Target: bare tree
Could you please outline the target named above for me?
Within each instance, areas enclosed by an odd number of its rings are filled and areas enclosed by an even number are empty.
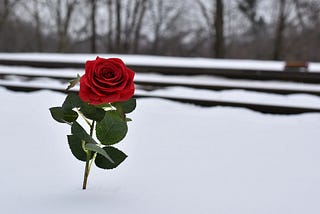
[[[151,28],[153,32],[153,38],[151,48],[151,52],[154,54],[160,54],[162,50],[159,50],[160,46],[160,41],[166,36],[170,37],[169,31],[171,35],[178,33],[180,29],[176,29],[177,23],[181,17],[184,12],[185,12],[182,7],[178,6],[176,2],[172,1],[159,0],[155,0],[149,3],[150,22],[152,23]]]
[[[52,15],[55,22],[55,26],[57,34],[57,38],[58,42],[57,49],[58,52],[62,52],[66,50],[67,49],[68,41],[68,32],[70,25],[72,16],[75,10],[75,6],[78,4],[78,0],[65,0],[67,1],[57,0],[55,1],[47,0],[47,4],[51,9],[52,7]]]
[[[34,3],[34,7],[35,11],[33,17],[34,17],[36,32],[37,49],[41,52],[43,50],[42,33],[41,29],[42,27],[40,13],[40,6],[38,0],[34,0],[33,3]]]
[[[302,1],[300,0],[293,0],[293,1],[296,11],[298,19],[302,28],[305,28],[305,23],[303,18],[302,5]]]
[[[212,54],[213,57],[215,53],[213,51],[215,48],[215,46],[213,38],[215,38],[215,28],[213,20],[214,8],[211,9],[211,8],[206,7],[206,6],[201,0],[197,0],[197,5],[198,3],[202,16],[203,16],[207,26],[206,25],[206,29],[208,29],[208,32],[209,42],[211,42],[212,51],[210,51]]]
[[[113,1],[111,0],[107,0],[107,12],[108,16],[107,33],[107,50],[111,52],[113,52],[114,47],[113,42],[113,27],[114,21],[113,16],[114,18]]]
[[[94,52],[104,50],[101,41],[105,43],[106,50],[110,52],[141,53],[150,53],[162,55],[201,56],[247,58],[272,59],[286,59],[320,60],[318,52],[320,48],[320,0],[274,0],[270,1],[246,0],[136,0],[31,0],[27,1],[15,0],[0,0],[0,45],[1,51],[60,51]],[[269,15],[272,18],[261,18]]]
[[[213,44],[212,50],[215,57],[219,58],[223,58],[225,55],[225,48],[224,27],[224,5],[223,0],[212,0],[212,4],[213,6],[211,10],[200,0],[197,0],[200,9],[202,14],[205,19],[208,26],[209,32],[209,38],[215,38]]]
[[[139,47],[140,38],[141,34],[141,29],[147,6],[148,0],[142,0],[137,2],[139,8],[139,12],[138,12],[135,24],[135,26],[133,34],[133,39],[132,52],[137,52]]]
[[[279,12],[277,24],[275,33],[274,46],[273,56],[273,60],[279,60],[282,50],[283,41],[284,37],[284,32],[286,25],[286,14],[285,12],[287,0],[279,0]]]
[[[317,28],[320,23],[320,2],[317,0],[295,0],[295,5],[296,3],[297,10],[299,10],[299,19],[301,19],[302,26],[306,28],[308,24],[312,28],[316,27]]]
[[[110,50],[117,52],[122,52],[133,53],[138,51],[139,45],[141,38],[141,31],[147,7],[149,0],[131,0],[127,1],[117,0],[113,1],[111,0],[107,0],[108,19],[108,23],[107,42]]]
[[[91,15],[90,13],[91,20],[90,18],[91,22],[91,53],[96,53],[96,8],[97,0],[90,0],[91,10]]]
[[[294,11],[287,19],[286,29],[288,36],[286,36],[286,41],[288,41],[286,45],[287,50],[286,57],[291,59],[308,60],[319,60],[319,56],[318,51],[320,48],[320,40],[319,42],[320,34],[320,2],[317,0],[293,0],[293,2],[289,2]]]
[[[137,52],[139,47],[141,33],[142,23],[143,23],[147,7],[149,0],[131,0],[127,2],[125,13],[125,19],[123,20],[124,24],[123,35],[123,51],[131,53]]]
[[[13,11],[14,6],[21,0],[2,0],[0,3],[0,29],[1,31],[2,27],[7,20],[10,15]]]
[[[152,18],[154,30],[154,38],[152,46],[152,52],[154,53],[158,53],[159,44],[161,35],[160,34],[161,27],[164,23],[164,16],[165,18],[164,9],[164,2],[163,0],[159,0],[157,1],[153,1],[151,5],[150,3],[150,10]]]
[[[258,1],[256,0],[242,0],[238,1],[238,7],[242,14],[249,20],[251,27],[251,33],[254,35],[258,35],[265,26],[265,22],[263,18],[260,16],[259,16],[257,11],[258,9]]]
[[[115,51],[117,52],[121,52],[121,37],[122,21],[121,17],[122,11],[121,1],[119,0],[115,0],[116,3],[115,4],[116,22],[116,26],[115,43]]]
[[[44,51],[43,50],[43,42],[42,21],[40,13],[40,11],[43,6],[39,0],[32,0],[31,4],[30,6],[30,2],[24,2],[26,1],[21,2],[21,5],[22,7],[31,17],[32,22],[35,28],[35,38],[34,40],[36,44],[36,50],[40,52]]]
[[[224,7],[223,0],[216,0],[215,4],[216,8],[215,15],[215,30],[216,34],[215,45],[215,57],[218,58],[224,58],[225,52],[224,30]]]

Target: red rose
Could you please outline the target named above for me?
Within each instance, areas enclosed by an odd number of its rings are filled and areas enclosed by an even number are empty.
[[[112,58],[106,59],[97,57],[96,60],[87,61],[85,67],[85,73],[80,79],[80,90],[79,95],[82,100],[91,104],[97,105],[98,104],[115,102],[128,100],[133,96],[135,88],[133,80],[134,76],[134,72],[130,69],[126,67],[122,60],[117,58]]]

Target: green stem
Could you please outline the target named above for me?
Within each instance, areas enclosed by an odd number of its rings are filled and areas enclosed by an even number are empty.
[[[89,171],[90,171],[92,164],[94,161],[97,155],[97,153],[95,152],[92,159],[91,160],[89,164]]]
[[[90,128],[90,136],[92,137],[93,136],[93,132],[95,124],[95,121],[93,120],[91,125]]]
[[[90,127],[91,127],[91,125],[89,121],[83,114],[80,110],[77,111],[79,114]]]
[[[86,158],[85,173],[84,171],[83,187],[81,187],[85,190],[87,186],[87,182],[88,178],[92,163],[94,161],[96,154],[94,156],[92,160],[90,162],[91,156],[91,151],[86,151],[87,156]],[[91,125],[90,126],[90,134],[91,138],[93,136],[93,132],[95,124],[95,121],[93,120]]]
[[[83,185],[82,189],[85,190],[87,185],[87,181],[89,174],[90,170],[89,163],[91,155],[90,156],[90,151],[87,151],[87,155],[85,169],[84,176]]]

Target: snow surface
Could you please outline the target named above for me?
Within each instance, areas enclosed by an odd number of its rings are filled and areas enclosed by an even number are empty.
[[[168,97],[204,100],[212,101],[231,102],[259,104],[269,105],[299,107],[320,109],[320,101],[319,96],[300,93],[288,95],[283,95],[235,89],[233,90],[223,90],[219,91],[200,89],[196,89],[185,87],[168,87],[150,91],[146,91],[138,85],[135,94],[140,95]],[[64,90],[68,84],[66,84],[57,80],[53,80],[48,78],[37,78],[25,81],[24,78],[10,76],[10,78],[5,80],[0,80],[0,86],[16,86],[23,87],[27,86],[57,90]],[[263,85],[270,88],[308,89],[312,90],[319,91],[319,86],[315,84],[289,83],[283,83],[282,88],[280,82],[261,83],[260,85],[258,82],[243,81],[243,85],[247,84],[259,86]],[[171,78],[166,78],[160,75],[150,75],[154,77],[152,78],[144,76],[144,80],[149,79],[149,80],[156,79],[162,81],[166,79],[169,83]],[[71,90],[76,91],[80,89],[78,85]],[[134,79],[139,79],[139,75]],[[193,77],[193,81],[195,81],[196,77]],[[199,77],[197,78],[200,80],[203,78]],[[220,81],[222,85],[224,80]],[[207,78],[208,81],[210,78]],[[183,80],[182,76],[181,80]]]
[[[267,81],[235,79],[230,79],[208,75],[198,75],[190,77],[191,76],[173,75],[166,75],[150,73],[135,73],[135,80],[140,81],[174,83],[198,84],[207,85],[225,86],[236,87],[261,87],[269,89],[284,89],[305,90],[309,90],[320,91],[320,84],[304,83],[295,82],[275,81]],[[0,74],[23,75],[32,75],[45,76],[54,78],[61,77],[73,79],[78,75],[76,74],[83,75],[84,73],[84,69],[66,68],[38,68],[23,66],[6,66],[0,65]]]
[[[137,94],[142,95],[151,95],[163,97],[188,98],[192,99],[227,102],[248,103],[255,104],[283,106],[296,107],[300,107],[320,109],[320,100],[318,96],[312,95],[303,94],[281,95],[241,90],[230,90],[216,91],[201,89],[196,89],[198,90],[182,87],[170,87],[168,88],[155,90],[155,91],[148,92],[141,90],[137,90]]]
[[[225,86],[236,87],[252,87],[272,89],[292,90],[301,91],[299,94],[285,95],[280,95],[242,90],[227,90],[217,91],[200,89],[196,89],[184,87],[169,87],[152,91],[141,90],[137,85],[136,95],[149,95],[167,97],[178,97],[190,99],[196,99],[235,102],[276,105],[298,107],[315,108],[319,109],[320,105],[320,101],[319,96],[303,94],[303,90],[318,92],[320,91],[320,84],[274,81],[239,80],[204,75],[192,76],[181,76],[154,74],[136,73],[135,78],[136,81],[160,82],[167,83],[181,83],[205,85]],[[5,86],[31,86],[61,90],[65,89],[67,84],[63,82],[46,78],[38,78],[28,79],[14,75],[44,75],[50,77],[63,77],[71,79],[75,78],[78,74],[83,75],[84,69],[59,69],[37,68],[22,66],[0,66],[0,74],[11,74],[4,79],[0,79],[0,85]],[[73,89],[78,90],[78,85]]]
[[[156,66],[190,67],[191,68],[213,68],[236,69],[261,70],[280,71],[284,70],[285,62],[281,61],[255,60],[224,59],[201,58],[195,57],[190,58],[182,57],[148,56],[150,55],[135,55],[113,54],[99,54],[100,57],[109,58],[114,57],[121,58],[127,65]],[[67,62],[77,62],[82,63],[88,60],[92,60],[96,58],[97,54],[67,54],[45,53],[0,53],[0,59],[34,60],[60,62],[58,61]],[[309,72],[320,72],[320,63],[310,62],[309,65]]]
[[[1,212],[14,214],[27,213],[109,213],[126,214],[130,213],[175,214],[213,213],[226,214],[320,214],[319,196],[320,192],[320,173],[319,138],[320,114],[314,113],[286,116],[263,114],[240,108],[216,107],[204,108],[157,99],[139,99],[136,111],[129,116],[134,120],[129,125],[129,133],[119,147],[129,155],[126,161],[115,170],[106,171],[93,167],[89,178],[88,191],[81,190],[84,164],[73,158],[66,141],[66,136],[70,131],[67,125],[55,123],[51,117],[48,108],[62,104],[65,96],[56,92],[43,91],[31,93],[16,93],[0,88],[0,107],[1,117],[0,124],[2,153],[0,157],[1,183],[0,200]]]

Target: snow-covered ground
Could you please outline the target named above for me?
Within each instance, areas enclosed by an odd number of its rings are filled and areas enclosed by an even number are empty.
[[[208,214],[214,213],[221,214],[320,214],[319,196],[320,192],[320,169],[319,142],[320,112],[287,116],[264,114],[241,108],[221,107],[206,108],[159,99],[138,99],[137,109],[130,115],[129,132],[125,140],[118,145],[129,157],[116,170],[106,171],[93,167],[89,177],[88,190],[81,190],[84,165],[73,157],[68,147],[66,136],[70,131],[67,125],[57,123],[52,119],[48,109],[53,106],[61,105],[66,95],[45,90],[31,93],[12,92],[0,87],[1,111],[0,130],[1,141],[0,172],[0,203],[1,213],[15,214],[26,213],[80,213],[98,213],[125,214],[129,213]],[[320,97],[303,94],[279,95],[238,90],[214,91],[176,87],[171,87],[148,92],[138,88],[135,93],[164,96],[174,96],[214,100],[297,106],[315,108],[320,108]],[[247,61],[173,58],[144,56],[102,55],[104,57],[120,57],[128,64],[150,63],[155,65],[196,66],[241,66],[248,69],[256,69],[262,67],[276,70],[283,67],[283,62]],[[207,84],[239,85],[257,87],[310,90],[320,91],[319,84],[286,83],[271,81],[257,81],[235,80],[204,76],[190,78],[170,76],[170,78],[155,74],[137,74],[135,79],[142,81],[172,81]],[[72,61],[83,62],[89,59],[95,59],[94,55],[24,54],[0,54],[0,58],[31,59],[59,61]],[[53,76],[58,75],[73,78],[77,73],[82,74],[84,70],[74,69],[39,69],[23,67],[0,66],[0,72],[39,74],[45,71]],[[39,78],[24,82],[23,78],[11,76],[6,79],[0,80],[0,84],[27,84],[61,89],[67,87],[63,83],[45,78]],[[318,72],[318,63],[314,63],[309,67]]]
[[[191,79],[190,76],[186,76],[164,75],[152,73],[136,73],[135,78],[136,81],[160,82],[169,83],[182,83],[191,84],[214,85],[219,86],[242,87],[260,87],[270,89],[282,89],[307,90],[311,90],[320,91],[320,84],[303,83],[295,82],[273,81],[244,80],[240,79],[229,79],[221,77],[212,76],[206,75],[193,75]],[[53,78],[62,77],[71,79],[75,78],[77,74],[82,75],[84,74],[84,69],[67,68],[61,69],[63,68],[54,69],[56,68],[38,68],[23,66],[6,66],[0,65],[0,74],[11,74],[12,76],[16,75],[45,76]]]
[[[214,68],[235,69],[262,70],[279,71],[284,70],[285,62],[281,61],[254,60],[222,59],[197,58],[175,57],[156,56],[140,55],[107,54],[99,54],[100,57],[108,58],[113,57],[117,57],[122,59],[127,65],[156,66],[190,67],[193,68]],[[0,53],[0,59],[34,60],[44,61],[63,62],[75,62],[82,63],[88,60],[95,59],[97,54],[67,54],[45,53],[47,54],[39,53]],[[309,72],[320,72],[320,63],[310,62],[309,65]]]
[[[31,93],[10,92],[0,87],[1,111],[0,128],[1,132],[0,181],[0,201],[1,213],[19,214],[24,213],[113,213],[192,214],[196,213],[243,214],[320,214],[319,196],[320,192],[320,143],[320,114],[305,114],[286,116],[263,114],[240,108],[219,107],[205,108],[158,99],[139,99],[137,109],[130,116],[133,120],[129,125],[128,137],[119,146],[130,156],[116,170],[106,171],[93,167],[89,178],[88,191],[81,190],[84,164],[73,158],[66,141],[66,136],[70,131],[67,125],[55,123],[51,117],[47,108],[61,104],[65,96],[56,92],[43,91]]]
[[[177,98],[196,99],[221,102],[230,102],[256,104],[282,106],[286,106],[308,108],[320,109],[320,99],[318,96],[314,95],[300,93],[288,95],[283,95],[243,90],[236,89],[232,90],[226,90],[218,91],[202,89],[196,89],[185,87],[170,87],[162,88],[151,91],[146,91],[138,85],[135,94],[138,95],[155,96]],[[307,90],[318,92],[320,91],[319,85],[315,84],[293,83],[287,83],[271,81],[270,82],[241,80],[229,80],[221,78],[209,77],[204,76],[194,77],[191,80],[187,77],[170,77],[170,78],[160,75],[154,75],[136,74],[135,79],[139,80],[169,82],[177,80],[177,82],[195,82],[208,84],[225,85],[234,85],[271,88],[276,89],[284,89]],[[24,81],[24,78],[14,76],[10,76],[7,80],[0,80],[0,86],[16,86],[23,87],[27,86],[43,88],[49,88],[55,90],[64,90],[67,84],[47,78],[36,78],[32,80]],[[76,86],[73,90],[78,90],[80,86]],[[76,73],[72,76],[75,77]]]

